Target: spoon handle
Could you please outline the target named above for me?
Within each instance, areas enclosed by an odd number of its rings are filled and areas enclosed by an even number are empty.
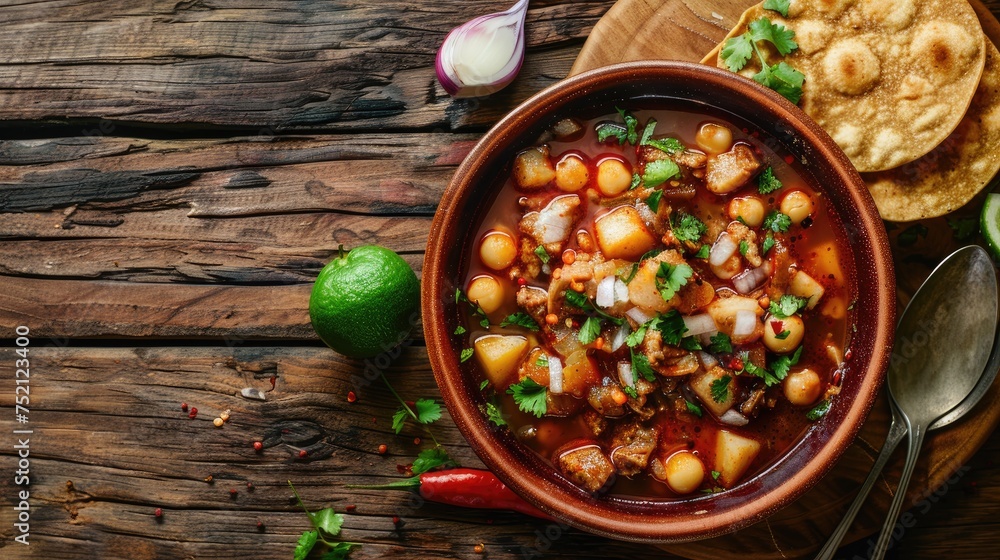
[[[871,489],[894,451],[907,433],[906,427],[895,406],[892,404],[892,420],[886,440],[867,478],[863,484],[850,507],[823,547],[816,556],[816,560],[832,560],[839,546],[865,501]]]
[[[882,560],[888,548],[893,537],[893,531],[904,501],[909,483],[917,462],[926,431],[924,426],[919,424],[909,426],[909,443],[906,460],[903,472],[884,525],[872,556],[871,560]]]

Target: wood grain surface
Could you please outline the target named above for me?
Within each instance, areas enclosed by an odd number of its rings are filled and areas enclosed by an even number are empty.
[[[612,541],[504,512],[475,511],[415,502],[411,494],[345,489],[346,484],[398,480],[397,465],[411,463],[429,436],[411,425],[396,437],[389,428],[395,401],[383,385],[366,381],[366,364],[347,360],[317,343],[305,309],[311,282],[341,244],[380,243],[402,253],[419,274],[430,217],[457,163],[490,125],[528,96],[569,74],[592,30],[614,4],[613,0],[532,1],[527,18],[527,59],[514,85],[489,98],[454,100],[434,81],[433,56],[447,30],[477,15],[508,8],[500,1],[376,3],[349,0],[264,3],[241,0],[11,2],[0,4],[0,271],[0,429],[8,434],[0,445],[0,558],[288,558],[309,520],[289,499],[290,479],[313,510],[330,506],[347,516],[342,538],[364,544],[350,558],[652,558],[803,557],[832,528],[790,508],[732,541],[703,541],[669,553],[650,546]],[[911,510],[915,520],[891,551],[897,558],[980,558],[1000,545],[1000,436],[993,434],[951,480]],[[31,546],[13,542],[14,496],[14,327],[31,328]],[[437,395],[419,330],[401,356],[382,368],[405,399]],[[820,508],[844,509],[865,460],[882,445],[877,433],[849,452],[858,456],[835,469]],[[466,466],[481,466],[447,416],[432,427],[435,436]],[[241,387],[269,388],[272,376],[276,386],[262,403],[237,396]],[[210,423],[223,410],[232,409],[232,421],[220,430]],[[873,526],[881,512],[865,509],[858,525]],[[200,409],[193,421],[179,411],[181,401]],[[842,554],[865,556],[863,541]],[[607,37],[608,44],[630,45],[629,37]],[[256,439],[266,444],[259,455],[250,446]],[[359,402],[345,402],[352,389]]]

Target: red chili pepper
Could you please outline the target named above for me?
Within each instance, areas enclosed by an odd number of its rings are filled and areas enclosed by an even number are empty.
[[[429,472],[396,482],[378,486],[348,485],[349,488],[384,489],[416,489],[421,497],[431,502],[478,509],[504,509],[547,520],[553,520],[551,516],[526,501],[511,490],[490,471],[466,468],[456,468],[448,470]]]

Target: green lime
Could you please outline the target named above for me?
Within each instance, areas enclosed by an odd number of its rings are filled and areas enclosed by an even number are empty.
[[[990,193],[987,196],[982,209],[980,220],[980,230],[987,244],[995,259],[1000,260],[1000,193]]]
[[[340,255],[322,269],[312,289],[309,305],[311,323],[319,337],[331,348],[346,356],[359,359],[372,357],[392,349],[408,337],[419,317],[420,286],[417,277],[406,261],[389,249],[377,246],[362,246]]]

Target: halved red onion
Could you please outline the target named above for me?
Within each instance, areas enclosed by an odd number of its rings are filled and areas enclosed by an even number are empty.
[[[561,361],[558,357],[549,355],[548,359],[549,377],[549,391],[554,394],[561,394],[563,391],[563,366]]]
[[[480,16],[452,30],[446,37],[438,51],[435,62],[436,73],[440,83],[449,94],[455,97],[476,97],[490,94],[501,89],[513,81],[523,62],[525,48],[524,25],[529,0],[521,0],[507,11]]]
[[[769,261],[765,261],[760,267],[749,269],[733,277],[732,281],[735,288],[740,294],[746,294],[755,290],[766,282],[770,275],[772,269]]]
[[[738,311],[735,316],[735,320],[733,330],[733,336],[736,337],[748,336],[753,333],[758,323],[756,314],[754,312],[743,309]]]
[[[618,362],[618,371],[620,379],[623,385],[627,387],[635,387],[635,381],[631,365],[629,362]]]
[[[728,409],[719,419],[719,421],[725,424],[735,426],[744,426],[748,424],[749,420],[734,409]]]
[[[726,262],[738,250],[738,246],[727,232],[722,232],[710,250],[709,259],[710,266],[719,266]]]
[[[626,316],[632,319],[639,324],[643,324],[651,320],[653,316],[642,309],[638,307],[633,307],[625,312]]]
[[[684,336],[696,336],[705,333],[713,333],[718,332],[718,328],[712,316],[706,313],[683,317],[686,330]]]

